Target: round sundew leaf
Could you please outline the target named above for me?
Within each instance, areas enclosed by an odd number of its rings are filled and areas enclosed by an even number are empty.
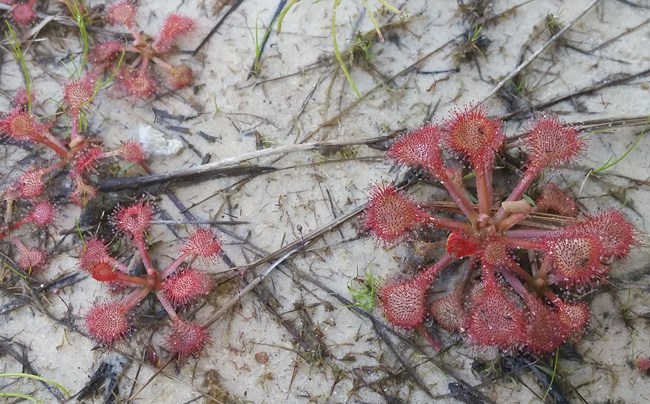
[[[427,220],[428,215],[414,203],[414,202],[391,185],[385,186],[380,185],[375,188],[365,211],[364,226],[371,231],[373,235],[383,242],[390,243],[397,241],[417,224]]]
[[[142,235],[147,232],[151,224],[151,221],[153,217],[153,209],[150,204],[143,201],[137,203],[129,206],[119,208],[113,219],[116,226],[119,230],[130,235],[135,238],[144,236]]]
[[[196,356],[204,347],[208,339],[209,334],[207,330],[199,324],[188,322],[181,320],[176,320],[172,325],[172,330],[167,340],[167,346],[171,353],[177,355],[182,358],[189,356]]]
[[[571,288],[578,288],[592,284],[607,274],[609,270],[607,266],[602,263],[601,258],[603,254],[603,246],[598,236],[594,234],[573,234],[569,231],[565,234],[548,240],[545,247],[548,255],[546,259],[550,260],[552,267],[550,274],[552,281],[564,287]]]
[[[162,288],[167,298],[175,305],[184,305],[190,303],[199,297],[207,295],[213,289],[213,283],[210,277],[206,274],[193,268],[187,268],[175,273],[163,281]]]
[[[471,302],[466,321],[466,327],[469,338],[472,343],[485,347],[494,347],[505,350],[511,350],[518,347],[525,341],[526,331],[526,320],[523,309],[495,284],[486,284],[484,290],[475,296]]]
[[[408,329],[416,328],[424,319],[425,315],[425,293],[428,285],[424,285],[417,279],[411,279],[406,281],[386,285],[380,288],[378,295],[387,320],[394,325]]]
[[[579,133],[577,129],[560,121],[557,117],[551,116],[543,116],[534,121],[527,131],[529,135],[524,138],[528,148],[528,165],[535,169],[540,169],[546,167],[552,168],[572,162],[585,147],[584,141],[579,137]]]
[[[482,167],[493,162],[495,153],[502,148],[506,138],[502,130],[500,121],[488,117],[485,108],[481,107],[469,107],[464,110],[459,110],[446,122],[445,129],[445,139],[447,144],[450,149],[459,154],[468,158],[474,168]]]
[[[439,179],[448,177],[444,166],[441,149],[442,139],[443,134],[441,129],[437,126],[433,124],[427,124],[406,134],[395,141],[387,153],[389,157],[398,162],[414,168],[423,167]]]
[[[130,329],[130,323],[127,317],[127,313],[121,305],[117,303],[105,303],[93,306],[86,316],[86,325],[91,336],[97,341],[106,345],[109,345],[127,335]]]

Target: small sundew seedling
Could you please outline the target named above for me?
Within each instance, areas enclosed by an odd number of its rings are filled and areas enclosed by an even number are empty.
[[[350,50],[350,64],[355,63],[355,61],[362,60],[366,62],[370,62],[370,51],[372,46],[372,42],[364,36],[361,32],[357,32],[354,38],[352,46]]]
[[[563,27],[563,25],[559,17],[560,16],[556,14],[550,13],[545,16],[544,22],[545,26],[550,35],[552,36],[556,35]]]
[[[559,14],[549,13],[544,19],[544,29],[548,34],[549,37],[553,37],[562,31],[566,26],[563,24]],[[554,49],[560,48],[568,45],[568,40],[563,36],[559,36],[553,46]]]
[[[523,93],[525,88],[526,88],[526,79],[523,77],[516,77],[510,81],[511,85],[511,87],[515,95],[519,95]]]
[[[500,358],[492,360],[486,360],[476,359],[472,362],[471,367],[472,374],[478,377],[482,381],[494,379],[503,373]]]
[[[482,26],[478,25],[468,31],[463,41],[457,44],[457,46],[453,54],[453,58],[456,64],[459,64],[474,60],[485,55],[484,53],[492,41],[486,36],[482,34]]]
[[[379,279],[375,277],[370,271],[365,273],[363,278],[355,278],[348,283],[348,289],[355,305],[360,308],[371,313],[373,311],[375,306],[377,286],[379,285]]]

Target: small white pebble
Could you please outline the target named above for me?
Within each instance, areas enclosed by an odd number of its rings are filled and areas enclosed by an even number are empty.
[[[176,139],[170,138],[168,136],[149,125],[143,125],[138,128],[137,140],[142,146],[143,150],[148,157],[157,156],[171,156],[179,154],[184,148],[184,146],[182,142]]]

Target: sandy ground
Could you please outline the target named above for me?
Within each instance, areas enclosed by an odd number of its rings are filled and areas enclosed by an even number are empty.
[[[603,0],[578,19],[590,1],[494,2],[480,31],[480,42],[474,60],[460,61],[454,56],[469,34],[470,22],[462,18],[456,1],[405,0],[392,3],[409,14],[405,19],[386,11],[374,13],[387,40],[378,43],[361,1],[343,0],[336,15],[337,40],[347,62],[358,31],[370,38],[367,59],[357,55],[348,68],[362,96],[359,100],[346,82],[334,58],[331,33],[332,1],[300,1],[285,17],[281,33],[272,31],[261,57],[259,74],[249,77],[257,43],[272,20],[278,1],[141,1],[138,19],[142,31],[154,33],[167,13],[176,9],[198,20],[195,35],[183,41],[175,58],[191,64],[196,77],[196,86],[134,105],[109,88],[102,92],[89,117],[90,131],[112,146],[125,139],[160,136],[149,159],[153,172],[162,173],[252,153],[268,154],[245,162],[244,167],[272,167],[272,172],[194,178],[157,189],[160,210],[173,220],[189,220],[168,197],[174,194],[197,221],[217,221],[226,254],[238,268],[272,256],[247,271],[219,276],[221,287],[195,308],[198,321],[206,320],[288,250],[281,249],[331,225],[331,229],[289,257],[211,327],[211,344],[199,357],[158,371],[143,359],[146,346],[154,346],[163,361],[167,358],[158,326],[141,324],[126,341],[104,350],[86,336],[82,316],[94,302],[108,298],[107,290],[89,277],[51,292],[39,292],[6,276],[0,294],[0,372],[23,372],[22,360],[28,360],[34,372],[59,382],[72,393],[80,391],[102,362],[109,363],[119,387],[119,402],[367,402],[562,402],[537,377],[549,369],[539,362],[515,370],[473,367],[475,354],[453,335],[438,333],[448,350],[437,356],[418,335],[384,329],[381,313],[352,310],[348,283],[367,272],[386,279],[396,276],[407,251],[401,247],[384,250],[359,232],[358,216],[341,224],[339,219],[358,211],[368,198],[370,184],[403,177],[367,139],[386,136],[447,115],[453,108],[484,100],[491,114],[508,116],[506,130],[513,136],[530,117],[529,108],[554,113],[573,123],[648,115],[650,16],[647,2]],[[648,251],[638,247],[627,261],[615,264],[612,285],[592,294],[594,312],[588,332],[572,353],[563,353],[554,375],[568,402],[649,402],[650,385],[631,364],[638,355],[650,355]],[[611,206],[625,210],[642,234],[649,231],[650,203],[648,188],[650,143],[641,126],[606,127],[589,135],[591,149],[574,167],[551,174],[573,191],[586,211]],[[80,49],[74,32],[50,22],[25,52],[43,112],[54,113],[62,84],[70,77],[69,65]],[[41,241],[57,251],[48,270],[38,277],[43,284],[77,273],[78,238],[53,233]],[[550,39],[544,18],[551,14],[572,27],[514,78],[519,89],[490,94],[497,84]],[[153,255],[162,264],[172,261],[187,226],[155,225]],[[43,402],[57,402],[57,395],[42,383],[0,377],[0,391],[27,392]],[[1,105],[5,108],[22,81],[14,58],[3,49]],[[348,145],[270,155],[269,149],[325,141]],[[29,152],[4,145],[3,171]],[[67,207],[58,223],[59,229],[72,229],[80,211]],[[606,171],[588,174],[591,170],[620,157],[641,138],[627,157]],[[206,268],[216,275],[229,269],[224,261]],[[377,10],[380,2],[369,0],[370,8]],[[426,195],[424,184],[414,191]]]

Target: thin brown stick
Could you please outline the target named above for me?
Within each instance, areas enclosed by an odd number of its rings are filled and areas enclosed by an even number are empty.
[[[243,0],[236,0],[231,6],[229,10],[225,14],[215,25],[210,31],[202,40],[196,48],[192,52],[192,56],[196,56],[201,49],[207,44],[212,37],[225,22],[225,21],[231,14],[237,10],[239,6],[243,3]]]
[[[604,88],[610,87],[623,84],[638,78],[646,76],[650,73],[650,69],[647,68],[639,72],[630,74],[616,74],[605,78],[591,85],[561,96],[556,97],[550,100],[525,108],[521,108],[502,116],[502,119],[506,120],[527,111],[531,111],[542,110],[558,103],[572,99],[578,96],[588,95]]]
[[[230,299],[216,312],[205,322],[204,327],[209,327],[215,322],[246,295],[278,266],[291,256],[301,250],[321,236],[361,213],[366,206],[361,206],[340,217],[331,223],[279,249],[245,268],[246,270],[256,267],[281,255],[271,266],[257,276],[243,289]]]
[[[518,66],[495,86],[477,105],[481,105],[500,90],[505,84],[511,80],[547,49],[556,41],[571,27],[592,8],[600,1],[598,0],[592,0],[583,10],[580,14],[548,40],[543,46],[536,51],[527,59]]]
[[[390,134],[376,137],[359,139],[347,139],[282,146],[253,151],[219,161],[198,166],[171,171],[166,173],[143,176],[108,179],[96,184],[100,191],[111,191],[128,188],[140,187],[174,180],[191,179],[204,175],[234,175],[257,174],[276,170],[272,167],[240,165],[246,161],[270,156],[317,150],[338,149],[345,147],[359,145],[371,145],[391,139]]]

